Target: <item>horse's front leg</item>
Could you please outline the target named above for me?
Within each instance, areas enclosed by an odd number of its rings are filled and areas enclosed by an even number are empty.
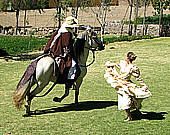
[[[75,95],[75,104],[79,104],[78,100],[79,92],[79,88],[76,88]]]
[[[79,104],[78,100],[80,99],[78,99],[79,93],[79,89],[82,83],[83,79],[78,78],[76,82],[76,86],[75,95],[75,104]]]
[[[54,97],[53,100],[55,102],[60,102],[66,97],[69,95],[69,87],[66,86],[65,88],[65,92],[63,96],[59,98],[58,97]]]

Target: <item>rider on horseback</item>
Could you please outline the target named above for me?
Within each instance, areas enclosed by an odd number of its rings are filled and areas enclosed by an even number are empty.
[[[78,63],[75,57],[73,47],[74,42],[74,38],[76,35],[73,31],[74,28],[78,26],[78,21],[76,18],[69,16],[71,17],[67,17],[65,22],[62,25],[51,37],[48,41],[45,47],[44,52],[45,54],[49,54],[51,55],[53,59],[55,59],[57,66],[58,67],[60,72],[58,73],[60,74],[56,73],[58,77],[57,79],[57,83],[66,83],[67,85],[67,87],[72,87],[71,86],[75,80],[76,80],[80,73],[80,68],[78,67]]]

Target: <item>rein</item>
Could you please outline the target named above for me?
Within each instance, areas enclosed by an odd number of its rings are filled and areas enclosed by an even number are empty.
[[[92,62],[87,65],[83,65],[79,64],[79,66],[84,67],[88,67],[92,65],[94,63],[95,59],[95,54],[96,48],[89,47],[91,48],[87,47],[83,47],[90,50],[91,50],[93,54],[93,58]],[[86,32],[86,33],[91,40],[93,39],[94,41],[98,43],[95,39]]]
[[[87,65],[83,65],[79,64],[79,66],[84,67],[88,67],[92,65],[94,63],[95,59],[95,50],[91,49],[89,50],[91,50],[93,54],[93,58],[92,62]],[[89,48],[88,47],[88,49],[89,49]]]

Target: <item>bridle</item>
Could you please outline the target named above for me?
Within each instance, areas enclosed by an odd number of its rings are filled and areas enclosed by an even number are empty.
[[[95,59],[95,51],[99,50],[98,49],[98,45],[97,47],[91,47],[93,46],[87,47],[85,45],[84,49],[85,48],[91,51],[92,51],[93,56],[93,60],[87,65],[83,65],[79,64],[79,66],[84,67],[88,67],[92,65],[94,63]],[[94,40],[97,44],[101,44],[102,42],[97,40],[97,37],[96,39],[97,36],[92,36],[94,35],[90,34],[86,31],[87,36],[89,37],[91,41]]]

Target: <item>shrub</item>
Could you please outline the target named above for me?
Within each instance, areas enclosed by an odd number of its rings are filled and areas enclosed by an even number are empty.
[[[127,35],[119,36],[109,35],[105,35],[104,38],[104,43],[110,43],[124,41],[131,41],[136,40],[147,39],[151,39],[155,37],[155,36],[146,35],[142,36],[125,36]]]
[[[158,15],[154,15],[156,16],[149,16],[145,17],[145,24],[159,24],[159,17],[161,16]],[[162,17],[161,22],[162,25],[170,25],[170,14],[166,15],[165,13]],[[143,24],[143,23],[144,18],[143,17],[139,17],[138,19],[137,17],[137,24]],[[126,21],[123,23],[128,24],[129,24],[129,21]],[[134,24],[134,21],[131,21],[131,24]]]
[[[48,40],[49,39],[43,38],[39,39],[35,37],[30,38],[32,37],[15,36],[0,36],[0,49],[1,49],[7,52],[8,54],[13,55],[29,52],[43,48],[44,44],[45,45]]]
[[[41,39],[34,37],[31,38],[31,37],[12,36],[0,36],[0,52],[5,52],[6,56],[7,54],[12,55],[16,55],[28,52],[31,52],[35,50],[41,50],[43,49],[45,44],[47,43],[48,39],[46,38],[41,38]],[[104,35],[104,43],[110,43],[124,41],[130,41],[144,39],[149,39],[154,37],[148,36],[150,35],[140,36],[120,36],[108,35]]]

